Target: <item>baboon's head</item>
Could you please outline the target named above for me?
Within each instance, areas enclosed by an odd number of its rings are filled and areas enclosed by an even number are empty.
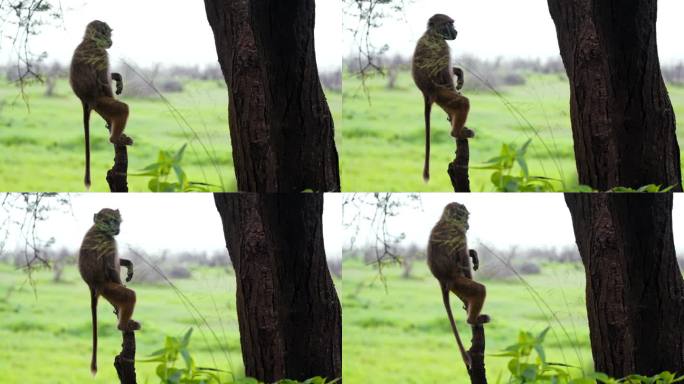
[[[111,34],[112,30],[107,23],[98,20],[94,20],[87,25],[85,34],[84,36],[84,40],[91,40],[95,42],[98,46],[106,48],[110,48],[112,44]]]
[[[454,26],[454,20],[448,16],[443,14],[435,14],[429,19],[428,24],[428,29],[441,36],[445,40],[456,40],[457,32]]]
[[[468,221],[469,213],[465,206],[456,202],[454,202],[449,204],[445,207],[443,212],[442,219],[452,223],[460,224],[464,229],[468,230]]]
[[[120,230],[120,224],[122,221],[121,216],[119,210],[115,210],[107,208],[104,208],[94,215],[94,221],[96,228],[100,231],[112,236],[119,234]]]

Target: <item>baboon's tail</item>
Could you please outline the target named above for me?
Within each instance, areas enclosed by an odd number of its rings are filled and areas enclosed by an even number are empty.
[[[95,291],[91,288],[90,295],[91,293],[91,301],[92,323],[92,354],[90,367],[92,375],[95,376],[97,372],[97,310],[98,296]]]
[[[86,190],[89,191],[91,185],[90,166],[90,155],[89,124],[91,109],[87,103],[83,102],[83,122],[84,126],[85,146],[85,173],[84,182]]]
[[[442,292],[444,304],[454,334],[460,351],[465,364],[466,364],[468,370],[470,370],[471,364],[472,366],[470,355],[466,352],[457,329],[456,326],[451,309],[449,297],[449,290],[445,283],[440,283],[440,285]]]
[[[430,145],[430,116],[431,112],[432,102],[426,94],[424,97],[425,111],[424,110],[425,119],[425,155],[423,175],[423,179],[426,184],[429,180]]]

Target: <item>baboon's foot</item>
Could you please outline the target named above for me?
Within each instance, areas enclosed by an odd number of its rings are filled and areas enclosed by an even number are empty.
[[[466,139],[473,138],[475,135],[474,131],[466,127],[463,127],[459,135],[455,132],[457,131],[452,130],[451,135],[453,137],[457,139]]]
[[[461,130],[461,134],[460,135],[455,131],[451,130],[451,137],[458,139],[471,139],[476,136],[472,129],[469,129],[465,127],[464,126]]]
[[[133,139],[122,133],[118,139],[118,141],[116,138],[110,137],[110,143],[111,143],[115,145],[126,145],[128,146],[133,145],[134,142]]]
[[[475,320],[469,318],[467,321],[470,325],[478,325],[482,324],[489,323],[491,319],[490,319],[489,315],[484,314],[480,314]]]
[[[120,330],[123,331],[134,331],[142,329],[141,328],[141,324],[137,321],[130,319],[126,325],[120,324],[116,327]]]

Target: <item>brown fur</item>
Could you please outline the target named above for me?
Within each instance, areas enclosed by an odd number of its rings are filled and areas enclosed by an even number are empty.
[[[471,360],[462,343],[451,310],[449,292],[452,292],[462,300],[467,311],[467,322],[472,325],[485,323],[489,321],[489,316],[480,313],[482,309],[486,295],[485,285],[475,282],[472,278],[470,259],[472,258],[477,270],[479,263],[475,250],[468,251],[466,233],[468,226],[468,212],[465,206],[457,203],[450,203],[445,208],[441,218],[432,229],[427,249],[427,263],[432,273],[439,282],[445,307],[458,345],[464,361],[469,368],[471,364]]]
[[[115,99],[111,87],[107,49],[112,46],[111,29],[106,23],[96,20],[88,24],[83,40],[76,49],[73,56],[70,69],[70,84],[75,94],[82,101],[85,138],[86,168],[84,182],[88,189],[91,183],[90,172],[89,120],[91,111],[95,110],[106,122],[111,134],[109,140],[112,144],[127,145],[132,145],[134,141],[123,133],[129,114],[128,105]],[[117,94],[122,93],[122,82],[120,74],[114,73],[110,75],[117,83]]]
[[[133,264],[128,260],[118,258],[115,236],[118,234],[121,221],[119,211],[106,208],[94,215],[94,224],[86,234],[83,240],[79,253],[78,265],[81,276],[88,285],[90,290],[93,333],[93,346],[91,364],[91,371],[94,375],[97,370],[97,310],[98,296],[102,296],[113,305],[118,316],[118,329],[124,331],[131,331],[140,329],[140,324],[131,319],[133,313],[136,300],[135,292],[124,286],[120,276],[120,267],[125,266],[128,272],[126,281],[130,281],[133,275]]]
[[[426,183],[429,179],[430,137],[430,116],[433,103],[437,103],[448,115],[451,122],[451,136],[461,139],[474,137],[474,132],[464,126],[466,122],[470,107],[469,100],[458,91],[463,83],[463,73],[461,69],[450,67],[450,49],[445,39],[455,40],[457,33],[453,26],[453,19],[445,15],[437,14],[429,18],[427,30],[419,40],[414,51],[412,66],[412,75],[415,83],[422,93],[424,98],[424,111],[426,135],[426,150],[423,177]],[[456,74],[459,78],[458,87],[454,83],[452,74]]]

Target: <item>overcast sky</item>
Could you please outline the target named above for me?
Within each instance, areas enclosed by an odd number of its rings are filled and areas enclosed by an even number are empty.
[[[406,237],[404,244],[414,243],[423,247],[427,242],[430,230],[439,219],[446,204],[455,201],[465,205],[470,213],[468,237],[470,246],[475,246],[478,242],[482,242],[493,248],[503,249],[513,246],[524,248],[540,247],[545,248],[549,247],[562,248],[568,246],[575,246],[575,242],[570,214],[564,200],[563,194],[525,193],[485,193],[465,194],[443,193],[427,193],[421,195],[422,209],[409,206],[402,208],[399,215],[389,220],[389,228],[394,233],[405,233]],[[684,195],[675,194],[674,200],[673,217],[675,244],[680,253],[684,252]],[[374,233],[366,223],[361,223],[361,235],[356,245],[364,244]],[[345,208],[345,224],[354,216],[353,207]],[[351,238],[353,228],[345,228],[346,238]],[[366,216],[374,211],[375,207],[365,207]]]
[[[54,26],[46,26],[40,35],[32,38],[34,53],[47,52],[49,61],[68,62],[76,46],[82,37],[85,24],[94,19],[104,20],[112,26],[114,43],[111,52],[113,65],[122,59],[143,66],[159,63],[172,64],[212,64],[217,62],[213,36],[206,18],[203,0],[118,0],[114,2],[107,0],[60,0],[64,10],[64,22]],[[426,20],[434,13],[445,13],[453,17],[459,34],[456,41],[450,44],[456,56],[463,53],[492,58],[497,56],[531,58],[545,58],[558,56],[558,48],[554,27],[544,0],[513,1],[509,0],[414,0],[402,15],[386,20],[381,28],[372,33],[377,45],[389,44],[390,51],[410,55],[418,39],[425,29]],[[345,32],[343,45],[342,0],[317,0],[316,5],[316,23],[315,40],[319,67],[324,70],[339,68],[341,61],[341,55],[352,51],[350,32]],[[661,61],[665,63],[684,60],[684,48],[680,40],[684,33],[684,24],[680,19],[684,12],[684,0],[659,0],[658,38]],[[3,38],[0,47],[0,64],[13,57],[8,40]],[[346,19],[346,27],[353,27],[351,20]]]
[[[70,61],[73,51],[82,38],[85,26],[94,19],[105,21],[113,28],[113,45],[110,51],[111,60],[115,66],[120,59],[143,66],[159,63],[191,65],[202,65],[218,63],[213,35],[206,16],[203,0],[60,0],[64,11],[64,22],[54,26],[45,26],[38,36],[32,37],[31,43],[35,53],[46,52],[48,56],[48,62],[55,60],[66,63]],[[340,0],[317,0],[315,40],[319,69],[335,69],[341,66],[342,36],[342,13]],[[10,56],[8,40],[3,39],[0,49],[0,63],[5,63]]]
[[[414,0],[400,16],[384,21],[383,26],[373,33],[373,41],[376,46],[389,45],[389,52],[411,56],[418,39],[424,31],[428,18],[436,13],[445,13],[454,19],[458,35],[457,39],[450,43],[454,55],[468,53],[486,58],[505,57],[528,58],[546,58],[558,56],[559,52],[555,29],[545,0]],[[684,13],[684,0],[659,0],[657,31],[660,58],[662,63],[684,60],[684,46],[681,41],[684,34],[684,25],[681,21],[681,17]],[[345,53],[353,52],[354,48],[350,32],[345,31]],[[345,27],[353,27],[354,21],[345,16]]]
[[[195,251],[212,253],[218,250],[225,250],[225,244],[220,217],[216,209],[212,194],[162,194],[142,193],[126,194],[89,193],[85,194],[70,194],[74,212],[53,212],[48,220],[39,226],[38,233],[45,239],[54,237],[56,242],[53,248],[57,250],[61,248],[76,249],[80,246],[83,236],[93,223],[93,214],[106,207],[120,210],[122,218],[121,232],[117,238],[119,249],[125,251],[130,246],[143,251],[155,257],[165,250],[172,252]],[[323,222],[326,253],[329,258],[341,257],[342,240],[339,235],[341,224],[341,201],[339,195],[327,194],[324,199],[324,207]],[[7,249],[12,250],[17,242],[21,245],[21,238],[13,231]],[[0,209],[0,215],[6,213]]]

